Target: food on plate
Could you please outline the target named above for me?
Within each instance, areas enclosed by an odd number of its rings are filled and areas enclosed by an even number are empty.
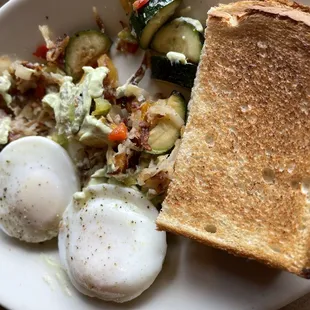
[[[55,39],[47,26],[39,26],[46,43],[44,53],[41,45],[34,53],[46,62],[33,64],[25,61],[10,61],[3,59],[3,67],[0,79],[1,102],[0,135],[1,147],[24,136],[41,136],[50,138],[65,148],[76,166],[82,186],[87,185],[97,170],[101,180],[121,183],[128,186],[138,186],[139,190],[157,205],[162,201],[172,176],[174,161],[182,131],[185,125],[186,109],[186,101],[180,93],[173,92],[169,98],[163,98],[161,94],[152,95],[138,86],[147,69],[148,57],[144,57],[140,67],[128,82],[119,87],[118,72],[111,59],[106,53],[110,46],[110,39],[101,31],[94,30],[80,31],[71,37],[67,36]],[[165,138],[160,135],[165,132]],[[102,20],[98,24],[103,25]]]
[[[86,31],[81,31],[77,33],[71,37],[68,44],[66,48],[65,63],[65,68],[68,75],[72,76],[74,81],[78,80],[82,77],[83,73],[82,68],[87,65],[92,65],[97,63],[99,56],[106,54],[109,50],[111,46],[112,42],[106,34],[96,30],[88,30]]]
[[[61,260],[74,286],[82,293],[92,297],[97,297],[108,301],[125,302],[136,298],[152,284],[161,270],[166,253],[166,233],[157,231],[155,221],[158,215],[158,211],[139,191],[111,184],[89,185],[81,192],[75,194],[71,203],[65,213],[61,225],[59,237],[59,251]]]
[[[155,79],[170,82],[188,88],[192,88],[194,84],[195,79],[197,70],[197,65],[195,64],[189,63],[184,59],[183,54],[172,52],[174,53],[167,53],[168,57],[162,56],[151,56],[152,78]]]
[[[167,110],[166,115],[159,120],[156,126],[151,129],[149,133],[148,143],[150,147],[149,152],[153,154],[163,154],[170,150],[174,147],[176,142],[180,136],[180,131],[185,124],[185,120],[186,116],[187,108],[184,97],[178,92],[173,92],[169,98],[167,99],[158,100],[153,106],[149,108],[149,112],[155,114],[161,111]],[[144,108],[142,105],[142,109]]]
[[[125,52],[133,54],[136,53],[139,48],[139,44],[137,38],[132,34],[130,29],[123,23],[122,22],[123,28],[118,34],[118,38],[117,49],[118,50],[122,52]]]
[[[130,22],[137,37],[138,37],[141,48],[147,49],[152,39],[155,34],[159,29],[175,12],[181,3],[181,0],[164,0],[160,1],[154,0],[148,1],[135,1],[133,4],[133,11],[130,18]]]
[[[59,223],[63,213],[75,192],[79,190],[79,182],[72,162],[66,151],[56,143],[44,137],[25,137],[11,143],[2,150],[0,155],[0,226],[2,230],[10,236],[17,238],[24,241],[35,243],[45,241],[57,236]]]
[[[203,44],[203,27],[200,21],[191,18],[185,17],[180,17],[173,20],[164,26],[157,32],[152,41],[151,46],[152,49],[157,52],[165,55],[170,52],[177,52],[183,54],[189,62],[195,63],[199,62],[201,52]]]
[[[223,249],[235,254],[259,260],[272,266],[281,268],[310,279],[309,248],[309,212],[310,190],[309,132],[310,128],[309,111],[309,87],[310,83],[309,54],[309,40],[310,8],[296,3],[281,1],[243,1],[213,8],[209,12],[206,40],[190,104],[190,114],[176,162],[175,174],[157,222],[159,228],[178,233],[209,245]]]
[[[151,285],[161,270],[166,253],[166,233],[157,231],[155,221],[158,214],[157,210],[164,198],[173,174],[174,165],[186,119],[187,104],[181,93],[173,90],[168,98],[159,93],[153,95],[138,86],[148,69],[149,59],[147,51],[140,66],[125,84],[119,85],[118,71],[108,53],[112,43],[95,8],[95,17],[99,30],[82,30],[71,36],[54,37],[48,26],[38,26],[46,43],[38,46],[34,53],[40,64],[0,57],[0,223],[7,234],[28,242],[41,242],[57,236],[60,226],[59,249],[63,264],[74,286],[84,294],[111,301],[124,302],[137,297]],[[125,26],[121,37],[123,49],[127,51],[133,47],[135,38],[129,36]],[[62,223],[58,225],[66,208]]]
[[[155,0],[139,1],[134,2],[127,0],[126,6],[123,0],[121,2],[126,12],[131,12],[130,25],[125,27],[119,34],[118,50],[126,52],[133,53],[137,50],[137,40],[141,47],[145,49],[149,48],[152,54],[151,59],[151,64],[152,78],[189,88],[193,87],[204,39],[203,36],[203,26],[199,20],[188,17],[175,17],[175,12],[181,2],[176,0],[160,1]]]

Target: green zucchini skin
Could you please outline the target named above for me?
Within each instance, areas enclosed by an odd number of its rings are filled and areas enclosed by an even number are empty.
[[[162,118],[159,122],[150,132],[148,143],[152,149],[151,151],[148,151],[148,153],[158,155],[166,153],[174,147],[177,140],[180,136],[180,132],[181,128],[177,128],[171,121],[169,118]],[[185,121],[187,112],[187,105],[185,100],[182,94],[176,91],[173,91],[169,98],[166,101],[166,105],[170,107]]]
[[[164,81],[176,84],[186,88],[192,88],[194,84],[195,79],[197,70],[197,65],[190,63],[185,64],[177,63],[171,63],[167,57],[163,56],[151,56],[151,62],[152,78],[155,79]]]
[[[158,30],[174,13],[177,8],[181,3],[181,0],[150,0],[146,5],[139,10],[132,13],[130,19],[130,23],[136,34],[140,44],[141,48],[147,49],[153,37]]]
[[[157,52],[165,55],[169,52],[176,52],[184,54],[188,60],[193,63],[198,63],[200,59],[200,56],[203,44],[203,35],[196,29],[194,25],[186,21],[186,19],[177,18],[162,27],[155,35],[152,41],[151,46],[152,49]]]
[[[82,67],[87,65],[91,65],[102,55],[108,53],[112,44],[111,39],[105,34],[99,31],[95,30],[86,30],[78,32],[71,36],[67,47],[65,53],[65,70],[68,75],[72,76],[74,81],[78,81],[82,77],[83,73]]]

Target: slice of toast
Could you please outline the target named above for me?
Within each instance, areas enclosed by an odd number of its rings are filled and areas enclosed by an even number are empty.
[[[229,251],[234,254],[256,259],[269,265],[287,270],[310,279],[310,11],[308,7],[284,1],[243,1],[213,8],[208,13],[206,39],[190,104],[189,118],[175,168],[175,175],[157,222],[159,229],[165,230],[192,238],[200,242]]]

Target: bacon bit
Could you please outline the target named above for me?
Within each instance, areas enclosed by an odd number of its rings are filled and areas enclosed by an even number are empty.
[[[22,61],[21,63],[24,67],[35,70],[40,71],[43,69],[43,65],[39,64],[35,64],[27,61]]]
[[[167,189],[170,183],[168,172],[164,171],[160,171],[160,172],[145,181],[145,187],[149,188],[150,189],[154,189],[157,193],[158,195],[164,193]]]
[[[126,48],[128,53],[135,54],[139,48],[139,45],[135,43],[127,43],[126,46],[127,44]]]
[[[35,90],[35,97],[41,100],[43,100],[41,99],[45,96],[46,92],[45,87],[42,83],[39,82],[37,85],[36,89]]]
[[[112,131],[108,136],[109,141],[118,142],[120,142],[126,140],[128,135],[128,130],[125,124],[123,123],[122,123],[112,130]]]
[[[139,48],[139,44],[137,43],[132,43],[124,41],[125,40],[120,40],[117,45],[117,50],[123,52],[133,54],[135,54]]]
[[[46,59],[46,54],[47,56],[48,49],[46,45],[40,45],[42,46],[38,46],[36,50],[33,54],[35,56],[39,58]]]
[[[136,0],[133,4],[133,9],[137,11],[138,10],[144,7],[149,1],[150,0]]]
[[[93,7],[93,12],[95,19],[96,23],[98,27],[102,33],[105,33],[105,26],[103,22],[103,21],[98,13],[97,8],[95,7]]]
[[[49,49],[46,55],[47,62],[48,61],[54,63],[58,63],[62,61],[64,58],[64,56],[65,50],[69,42],[70,38],[69,36],[65,35],[62,37],[58,37],[54,45],[55,46],[50,49]],[[59,61],[57,60],[60,59]]]
[[[149,151],[153,150],[152,149],[148,142],[149,136],[149,125],[145,122],[140,122],[139,127],[140,125],[140,143],[144,150]]]
[[[114,160],[115,158],[115,165],[118,169],[117,168],[117,173],[124,173],[128,167],[128,159],[127,154],[123,153],[115,155]]]

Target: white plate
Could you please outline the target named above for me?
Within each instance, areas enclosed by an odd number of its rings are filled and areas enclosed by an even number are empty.
[[[63,272],[54,264],[58,259],[56,240],[40,245],[32,246],[13,240],[0,233],[0,303],[13,310],[64,310],[127,309],[164,310],[169,309],[186,310],[190,309],[199,310],[213,309],[224,310],[277,309],[310,291],[310,282],[284,272],[271,269],[254,262],[250,262],[175,236],[169,236],[169,250],[163,271],[150,289],[135,301],[121,305],[106,303],[82,296],[71,286]],[[119,20],[127,20],[117,0],[52,0],[13,0],[0,10],[0,54],[10,54],[20,58],[29,59],[34,49],[42,40],[38,30],[38,24],[49,24],[57,35],[73,32],[95,26],[93,20],[91,6],[95,5],[104,19],[109,34],[114,37],[121,28]],[[137,68],[141,54],[137,57],[120,57],[113,52],[118,68],[121,80],[125,81]],[[209,7],[216,4],[204,1],[189,0],[184,2],[194,8],[189,14],[204,21]],[[153,92],[161,88],[160,83],[152,83]],[[142,84],[149,89],[151,83],[146,79]]]

